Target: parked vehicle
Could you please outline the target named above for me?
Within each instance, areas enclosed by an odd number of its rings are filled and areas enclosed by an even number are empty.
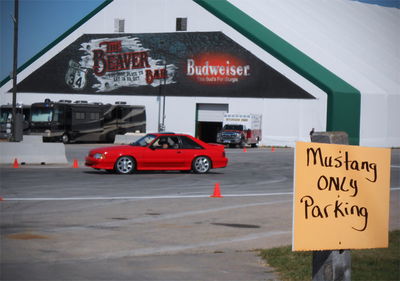
[[[77,101],[73,103],[67,100],[62,100],[58,102],[54,102],[47,99],[42,103],[34,103],[31,107],[31,124],[30,133],[36,135],[42,135],[44,140],[53,141],[61,141],[65,143],[72,141],[89,141],[114,142],[116,134],[124,134],[128,132],[145,132],[146,124],[145,106],[126,105],[125,103],[119,103],[114,105],[97,103],[89,103],[85,101]]]
[[[91,150],[86,158],[85,165],[97,169],[102,169],[110,171],[114,171],[120,174],[128,174],[138,170],[180,170],[187,171],[191,170],[195,173],[207,173],[210,169],[219,168],[223,168],[227,166],[228,160],[225,155],[225,151],[224,146],[216,144],[209,144],[204,142],[189,135],[169,133],[155,133],[145,135],[137,141],[129,145],[115,146],[99,148]]]
[[[223,121],[223,127],[221,131],[217,134],[217,142],[221,144],[227,144],[231,146],[240,145],[238,146],[243,147],[246,145],[250,145],[254,147],[261,141],[262,137],[261,122],[262,124],[262,116],[258,114],[243,114],[225,113]]]
[[[7,139],[11,136],[12,116],[12,107],[11,103],[6,105],[2,105],[0,108],[0,138],[3,139]],[[22,128],[24,133],[28,133],[29,132],[30,122],[29,123],[30,115],[30,106],[26,105],[18,104],[16,106],[16,113],[18,113],[22,114],[23,124],[22,123]]]

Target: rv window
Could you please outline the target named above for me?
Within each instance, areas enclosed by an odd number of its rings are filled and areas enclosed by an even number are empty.
[[[2,110],[0,116],[0,122],[6,122],[8,121],[8,117],[10,113],[5,111],[6,110]]]
[[[129,108],[120,108],[119,114],[118,118],[124,121],[130,122],[134,121],[134,119],[132,115],[130,114],[132,110]]]
[[[98,112],[92,112],[90,113],[89,114],[89,120],[99,120],[100,118],[100,116]]]
[[[55,108],[57,109],[54,109],[54,112],[53,121],[58,122],[61,120],[62,120],[62,113],[59,109]]]
[[[47,122],[52,121],[53,114],[53,110],[49,108],[33,108],[32,111],[32,122]]]
[[[75,115],[75,119],[78,120],[85,120],[85,113],[83,112],[76,112]]]

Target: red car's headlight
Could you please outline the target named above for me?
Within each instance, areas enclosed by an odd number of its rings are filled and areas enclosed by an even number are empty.
[[[105,159],[105,155],[101,153],[95,153],[93,156],[94,159]]]

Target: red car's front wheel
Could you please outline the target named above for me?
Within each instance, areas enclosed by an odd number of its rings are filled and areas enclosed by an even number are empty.
[[[116,162],[114,167],[116,172],[120,174],[128,174],[133,172],[135,168],[136,164],[135,160],[132,157],[128,156],[121,156]]]

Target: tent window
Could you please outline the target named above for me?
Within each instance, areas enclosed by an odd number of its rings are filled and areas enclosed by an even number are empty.
[[[177,18],[176,21],[176,31],[187,31],[187,18]]]
[[[123,19],[114,19],[114,32],[119,32],[117,33],[125,32],[125,20]]]

